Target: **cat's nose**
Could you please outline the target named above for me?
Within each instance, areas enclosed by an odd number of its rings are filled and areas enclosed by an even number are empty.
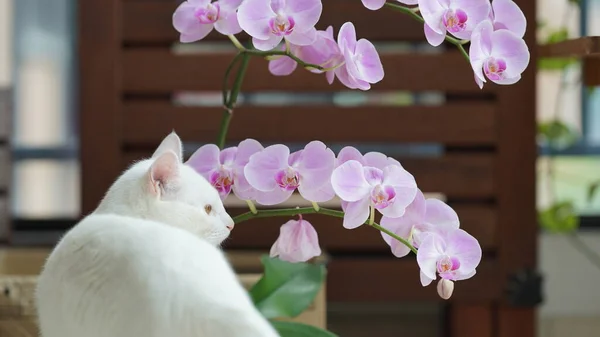
[[[234,227],[234,226],[233,222],[232,224],[226,226],[226,228],[230,231],[232,231]]]

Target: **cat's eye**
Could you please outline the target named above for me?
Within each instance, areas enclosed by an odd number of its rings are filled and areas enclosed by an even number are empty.
[[[204,208],[205,212],[208,214],[210,214],[212,210],[212,206],[210,205],[206,205]]]

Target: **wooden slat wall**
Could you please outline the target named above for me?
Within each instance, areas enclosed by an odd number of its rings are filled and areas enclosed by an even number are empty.
[[[11,118],[10,117],[10,91],[2,88],[0,88],[0,242],[4,242],[8,239],[10,232],[10,218],[8,196],[10,181],[11,168],[9,143]]]
[[[481,241],[485,255],[476,277],[457,286],[449,317],[451,337],[499,336],[507,336],[524,323],[524,337],[532,337],[533,309],[514,309],[504,304],[504,289],[507,276],[522,268],[535,266],[534,168],[535,152],[535,102],[534,61],[517,86],[486,85],[483,91],[475,85],[469,64],[453,49],[438,48],[435,53],[413,53],[385,50],[381,55],[387,76],[369,92],[432,91],[446,93],[447,102],[437,105],[384,106],[371,100],[359,106],[340,106],[327,103],[259,106],[245,103],[236,108],[228,139],[232,144],[251,137],[265,143],[304,143],[316,139],[329,143],[356,145],[365,144],[433,143],[441,145],[442,153],[434,156],[402,156],[398,158],[414,175],[425,193],[442,193],[459,214],[462,226]],[[209,52],[190,46],[177,46],[177,34],[171,26],[171,18],[178,1],[164,0],[87,0],[80,3],[81,106],[82,172],[82,205],[84,214],[93,210],[110,184],[131,162],[148,156],[161,139],[173,129],[187,142],[198,144],[214,141],[222,112],[218,106],[189,106],[171,99],[184,92],[220,92],[224,71],[234,54],[226,51]],[[378,232],[366,227],[350,231],[342,228],[338,220],[311,214],[308,218],[317,227],[324,250],[331,254],[328,282],[328,299],[336,301],[434,301],[438,298],[433,287],[421,288],[414,258],[394,259]],[[344,21],[354,21],[358,33],[379,45],[391,42],[423,42],[422,25],[391,11],[369,11],[357,0],[324,0],[324,11],[321,22],[334,25],[337,31]],[[304,93],[334,93],[348,90],[338,84],[328,85],[323,77],[298,69],[289,77],[276,77],[269,74],[264,60],[252,59],[242,91],[245,94],[269,92]],[[260,219],[238,225],[226,246],[233,249],[267,249],[276,237],[283,219]],[[516,0],[533,23],[535,2]],[[361,287],[366,274],[375,281],[377,287]],[[533,47],[535,27],[531,26],[525,37]],[[225,38],[211,33],[207,43],[220,43]],[[480,324],[466,328],[471,317],[476,317]],[[233,207],[229,211],[235,215],[246,210]]]

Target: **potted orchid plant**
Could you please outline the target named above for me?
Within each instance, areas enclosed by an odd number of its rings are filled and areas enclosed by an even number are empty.
[[[180,43],[191,43],[201,40],[214,30],[227,36],[238,51],[225,73],[223,96],[224,112],[217,143],[204,145],[191,156],[189,163],[215,187],[224,200],[231,192],[248,204],[249,211],[234,218],[236,224],[255,217],[298,217],[283,224],[268,257],[264,257],[265,275],[250,292],[257,306],[267,318],[294,317],[308,307],[323,282],[325,267],[304,262],[321,254],[317,233],[311,224],[302,218],[302,214],[317,213],[340,218],[343,228],[351,229],[366,225],[378,230],[396,258],[414,253],[419,266],[422,285],[427,286],[439,277],[437,292],[444,299],[450,298],[455,282],[473,277],[483,254],[478,241],[460,227],[457,213],[441,200],[424,198],[413,176],[396,160],[378,152],[362,153],[352,147],[346,147],[336,154],[319,140],[311,141],[301,150],[291,153],[287,146],[278,144],[265,147],[253,139],[246,139],[234,147],[223,148],[250,57],[268,58],[270,72],[275,76],[289,75],[299,67],[324,77],[330,84],[337,80],[350,89],[368,90],[384,78],[384,69],[375,46],[365,38],[358,39],[352,22],[344,23],[335,35],[335,26],[320,31],[315,28],[323,9],[322,0],[187,0],[180,4],[173,16],[173,26],[180,34]],[[361,0],[368,10],[393,10],[422,22],[426,39],[434,47],[445,41],[455,45],[472,67],[475,84],[482,88],[487,80],[503,86],[518,82],[530,59],[528,47],[523,39],[526,28],[526,19],[519,7],[511,0],[427,0]],[[273,321],[274,326],[285,336],[333,336],[330,332],[305,325]],[[296,190],[312,207],[272,208],[288,200]],[[341,200],[342,211],[325,208],[319,205],[336,197]],[[245,32],[252,43],[242,44],[235,35]],[[375,222],[376,211],[383,215],[379,224]]]

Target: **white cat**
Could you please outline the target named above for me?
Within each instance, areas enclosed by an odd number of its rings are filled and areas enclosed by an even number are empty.
[[[63,237],[49,257],[39,278],[36,296],[42,337],[274,337],[279,336],[255,308],[220,249],[216,247],[229,235],[234,223],[225,210],[217,192],[206,180],[182,162],[182,145],[178,136],[173,132],[164,139],[152,158],[136,163],[123,173],[111,187],[95,212],[86,217]]]

